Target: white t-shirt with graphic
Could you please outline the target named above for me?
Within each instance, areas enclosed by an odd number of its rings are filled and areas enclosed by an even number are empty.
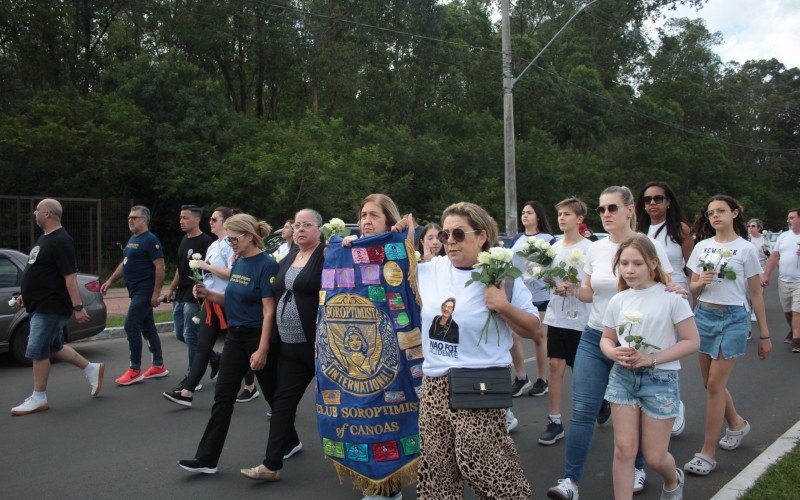
[[[728,243],[718,243],[713,237],[701,241],[695,245],[687,265],[690,270],[698,275],[702,273],[701,260],[711,258],[720,248],[727,248],[733,251],[733,255],[728,259],[723,259],[717,267],[718,272],[724,265],[735,273],[737,279],[733,280],[716,275],[711,283],[705,286],[697,300],[720,305],[741,305],[749,309],[747,297],[748,290],[747,279],[761,273],[761,266],[758,260],[755,247],[748,241],[740,237]]]
[[[421,315],[424,362],[422,366],[424,375],[437,377],[444,375],[452,368],[484,368],[511,365],[510,349],[513,342],[510,327],[498,316],[499,333],[491,321],[488,339],[481,339],[481,333],[489,314],[484,299],[485,285],[476,281],[465,287],[473,270],[461,270],[453,266],[448,258],[438,258],[417,267],[419,293],[423,303]],[[512,305],[538,318],[536,307],[532,305],[531,294],[521,279],[516,278],[512,294]],[[451,321],[441,327],[439,319],[442,315],[443,303],[450,298],[456,299]]]
[[[230,245],[221,240],[216,240],[207,248],[205,261],[212,266],[228,269],[232,268],[234,252]],[[224,293],[228,283],[228,281],[209,271],[203,271],[203,282],[206,288],[215,292]]]
[[[619,280],[619,275],[613,273],[612,264],[620,244],[611,242],[610,237],[591,243],[587,255],[587,261],[584,267],[585,273],[591,276],[590,283],[594,293],[588,322],[588,326],[597,330],[602,330],[603,318],[608,302],[617,292],[617,287]],[[664,248],[661,243],[651,238],[656,250],[661,266],[667,274],[671,274],[673,270]]]
[[[756,249],[757,256],[762,266],[762,269],[765,269],[766,263],[768,257],[765,252],[765,239],[763,236],[759,237],[754,237],[751,235],[748,240],[753,244]]]
[[[525,283],[531,293],[533,302],[538,303],[549,300],[550,294],[543,280],[533,280]],[[512,246],[511,250],[515,253],[512,262],[518,269],[524,273],[526,269],[525,265],[526,259],[515,254],[527,243],[529,236],[523,233],[516,240]],[[549,243],[554,239],[553,235],[543,232],[531,236]]]
[[[579,331],[583,331],[588,321],[590,304],[581,302],[575,297],[567,298],[556,295],[552,290],[543,323],[547,325]],[[558,266],[559,263],[566,261],[571,252],[577,249],[582,250],[585,256],[592,241],[582,238],[579,242],[569,247],[564,246],[564,240],[558,240],[553,246],[557,253],[552,266]],[[578,270],[579,286],[583,281],[585,274],[583,267],[579,266]],[[567,315],[571,308],[578,311],[577,318],[569,319]]]
[[[681,285],[688,290],[689,279],[684,272],[685,262],[683,255],[683,248],[677,243],[667,234],[667,230],[665,226],[666,221],[659,224],[649,226],[648,233],[648,237],[652,238],[663,244],[673,270],[670,274],[671,281]]]
[[[772,250],[779,253],[779,280],[786,282],[800,282],[800,258],[797,254],[800,241],[800,234],[795,234],[791,229],[780,234]]]
[[[644,316],[641,325],[634,325],[631,334],[643,337],[645,342],[660,348],[643,347],[638,351],[648,354],[662,352],[676,344],[678,336],[675,325],[686,319],[694,316],[688,303],[680,294],[667,292],[664,284],[657,283],[652,286],[643,290],[628,289],[617,294],[610,300],[603,319],[603,327],[615,329],[619,343],[624,346],[628,344],[623,338],[628,334],[630,326],[626,326],[623,335],[619,336],[618,327],[624,323],[624,312],[629,311],[638,311]],[[656,365],[659,369],[670,370],[680,370],[679,360]]]

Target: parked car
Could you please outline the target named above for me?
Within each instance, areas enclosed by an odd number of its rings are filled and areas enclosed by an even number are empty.
[[[781,233],[782,232],[771,232],[765,231],[763,235],[765,243],[770,251],[771,252],[777,240]]]
[[[32,364],[25,356],[29,333],[29,316],[23,307],[14,312],[8,302],[11,298],[19,295],[23,271],[27,264],[28,256],[15,250],[0,249],[0,353],[9,352],[16,361],[23,364]],[[63,333],[65,343],[87,338],[105,330],[107,313],[100,289],[100,282],[97,276],[78,273],[78,284],[82,302],[90,318],[89,323],[79,324],[72,315]]]
[[[272,233],[264,242],[265,246],[265,252],[272,254],[278,249],[280,245],[284,243],[284,240],[281,235],[282,229],[283,228],[279,228]],[[352,235],[360,236],[360,227],[356,224],[347,223],[346,227],[350,228],[351,234]]]

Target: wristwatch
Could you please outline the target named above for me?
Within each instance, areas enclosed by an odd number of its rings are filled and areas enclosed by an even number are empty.
[[[84,309],[84,306],[82,304],[79,304],[72,307],[75,312],[79,312]]]

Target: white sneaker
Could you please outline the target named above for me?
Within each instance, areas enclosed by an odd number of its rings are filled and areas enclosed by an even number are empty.
[[[634,468],[634,482],[633,493],[636,494],[640,493],[644,489],[646,477],[646,473],[644,469]]]
[[[551,499],[560,500],[578,500],[579,496],[577,485],[572,482],[568,477],[564,479],[559,479],[558,484],[547,491],[547,497]]]
[[[283,459],[286,460],[290,458],[301,451],[303,447],[302,442],[297,442],[299,443],[295,446],[283,456]]]
[[[89,363],[93,367],[91,375],[86,375],[90,385],[91,389],[90,395],[94,397],[98,396],[102,387],[103,383],[104,373],[105,367],[104,363]]]
[[[198,383],[193,392],[197,392],[203,389],[203,385],[200,383]]]
[[[362,498],[362,500],[401,500],[402,498],[402,494],[403,493],[399,492],[395,495],[391,496],[369,495]]]
[[[685,429],[686,422],[685,421],[685,407],[684,403],[680,400],[679,409],[679,415],[675,418],[671,432],[671,436],[677,436],[681,434]]]
[[[507,412],[506,416],[507,420],[506,425],[507,423],[507,432],[510,432],[509,433],[515,429],[518,425],[518,419],[514,416],[513,412],[509,409]]]
[[[49,406],[45,397],[43,400],[36,400],[30,395],[22,404],[11,409],[12,415],[18,416],[25,415],[48,410]]]

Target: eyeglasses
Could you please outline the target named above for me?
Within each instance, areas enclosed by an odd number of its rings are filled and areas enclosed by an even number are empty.
[[[758,226],[755,224],[751,224],[747,227],[753,228],[757,228]]]
[[[464,230],[460,228],[456,228],[451,231],[443,230],[439,231],[437,236],[439,241],[443,244],[447,244],[448,241],[452,233],[453,240],[456,242],[462,242],[466,239],[466,234],[471,233],[475,233],[479,231],[479,230],[464,231]]]
[[[130,216],[126,219],[130,222],[134,221],[141,218],[142,219],[146,217],[142,216]]]
[[[663,195],[657,195],[653,196],[644,196],[643,195],[642,200],[645,205],[647,205],[652,203],[659,204],[663,203],[666,199],[667,198]]]
[[[246,235],[248,233],[243,233],[238,236],[234,237],[232,237],[226,236],[224,239],[227,244],[231,246],[237,245],[239,243],[239,239]]]
[[[212,217],[208,220],[210,220],[210,222],[216,222],[221,220],[221,218]]]
[[[598,215],[604,215],[606,211],[607,211],[612,214],[617,212],[618,211],[620,207],[616,204],[610,204],[606,206],[598,206],[595,210]]]
[[[291,225],[291,226],[294,230],[298,230],[302,229],[306,230],[311,228],[313,227],[317,227],[315,224],[307,222],[302,222],[304,223],[296,223]]]
[[[710,219],[711,218],[716,214],[721,215],[726,213],[730,211],[729,209],[725,208],[717,208],[719,209],[715,209],[709,210],[705,213],[706,217]]]

